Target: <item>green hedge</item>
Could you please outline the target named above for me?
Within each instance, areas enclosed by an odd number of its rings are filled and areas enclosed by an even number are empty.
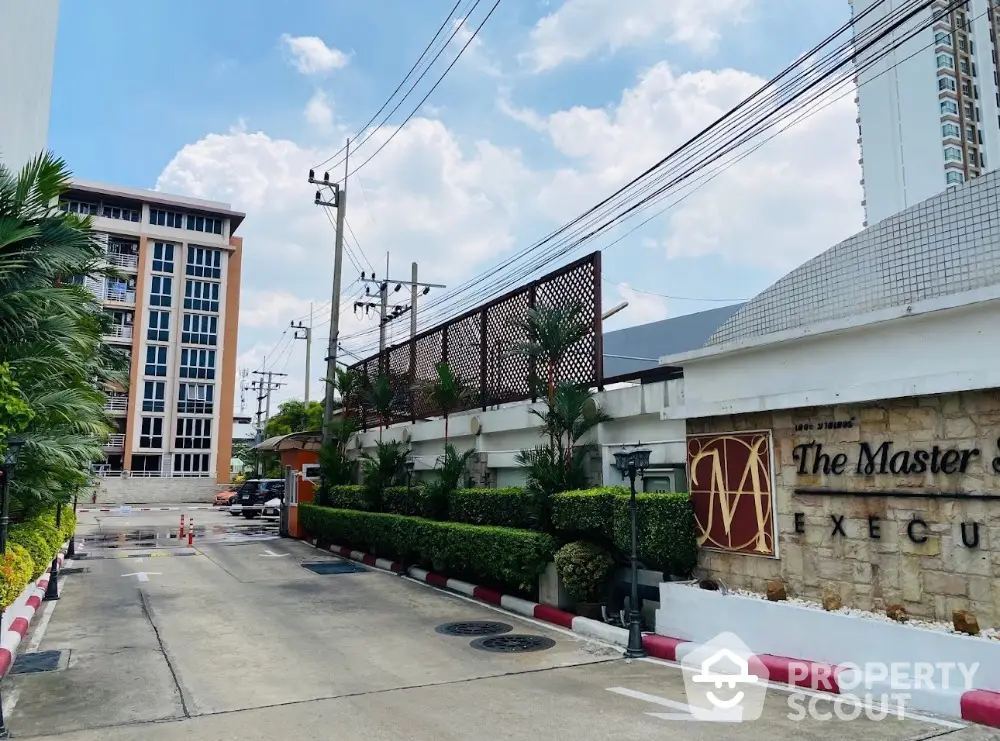
[[[432,513],[432,506],[424,489],[420,487],[412,487],[398,486],[385,489],[382,495],[382,507],[384,513],[417,517],[430,517]]]
[[[338,485],[329,488],[329,502],[331,507],[343,509],[367,510],[368,506],[368,501],[363,489],[360,485]]]
[[[537,525],[538,519],[533,500],[523,488],[510,487],[497,489],[459,489],[450,495],[448,503],[448,521],[471,524],[529,529],[534,529]]]
[[[547,534],[503,527],[478,526],[460,523],[440,522],[414,517],[328,508],[303,503],[298,509],[302,524],[309,533],[321,540],[372,550],[380,557],[400,559],[455,577],[463,577],[493,585],[530,589],[549,562],[553,560],[556,547],[554,539]]]
[[[14,602],[32,580],[35,568],[33,559],[25,548],[13,542],[8,542],[6,555],[0,562],[0,607],[5,608]]]
[[[685,576],[691,573],[697,562],[697,550],[694,516],[689,497],[687,493],[651,493],[637,495],[638,552],[640,560],[649,568],[663,571],[668,575],[672,574]],[[630,552],[629,492],[621,486],[557,494],[553,499],[553,524],[558,531],[568,537],[599,537],[612,544],[622,553]]]

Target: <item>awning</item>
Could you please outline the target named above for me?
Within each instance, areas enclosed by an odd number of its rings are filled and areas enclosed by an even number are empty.
[[[322,445],[322,431],[308,431],[273,437],[263,441],[250,449],[262,452],[278,452],[296,450],[318,451]]]

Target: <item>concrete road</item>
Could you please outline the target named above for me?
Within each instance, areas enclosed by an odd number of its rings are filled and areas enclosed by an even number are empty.
[[[77,741],[271,739],[275,738],[460,740],[533,739],[546,736],[585,739],[642,738],[774,740],[779,739],[918,739],[936,737],[954,741],[1000,739],[999,733],[926,719],[789,720],[788,693],[772,690],[761,720],[735,726],[651,715],[683,716],[684,690],[680,670],[657,661],[624,662],[615,649],[378,571],[318,575],[302,567],[303,562],[340,560],[297,542],[278,539],[259,526],[221,512],[194,512],[198,533],[193,550],[168,534],[176,530],[179,513],[82,515],[79,531],[87,540],[88,557],[72,564],[85,570],[65,576],[62,599],[45,608],[28,649],[69,651],[66,669],[10,676],[2,684],[12,737]],[[435,626],[458,620],[499,620],[513,626],[513,633],[549,637],[554,646],[534,653],[498,654],[472,649],[469,638],[440,635]]]

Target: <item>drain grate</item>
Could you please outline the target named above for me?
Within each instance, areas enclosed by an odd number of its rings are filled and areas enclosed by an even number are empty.
[[[317,574],[322,575],[353,573],[367,572],[369,570],[363,566],[351,562],[343,561],[325,561],[321,562],[310,562],[300,564],[305,568]]]
[[[473,648],[490,652],[507,653],[519,653],[545,650],[555,646],[555,641],[547,637],[539,636],[513,634],[515,635],[497,635],[475,639],[470,644]]]
[[[20,654],[11,668],[11,674],[30,674],[55,671],[65,669],[68,663],[69,655],[69,650],[52,650],[46,651]]]
[[[67,568],[63,568],[59,570],[59,576],[68,575],[73,575],[87,573],[91,572],[89,568],[81,567],[71,567]]]
[[[436,632],[444,635],[469,637],[476,636],[489,636],[507,633],[513,629],[511,625],[499,622],[483,621],[463,621],[443,624],[436,627]]]

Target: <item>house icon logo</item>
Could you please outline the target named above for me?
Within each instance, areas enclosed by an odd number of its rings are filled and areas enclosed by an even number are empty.
[[[767,689],[768,673],[766,668],[734,634],[723,633],[700,645],[682,658],[686,693],[689,707],[696,720],[719,722],[739,722],[758,719],[762,713]]]

